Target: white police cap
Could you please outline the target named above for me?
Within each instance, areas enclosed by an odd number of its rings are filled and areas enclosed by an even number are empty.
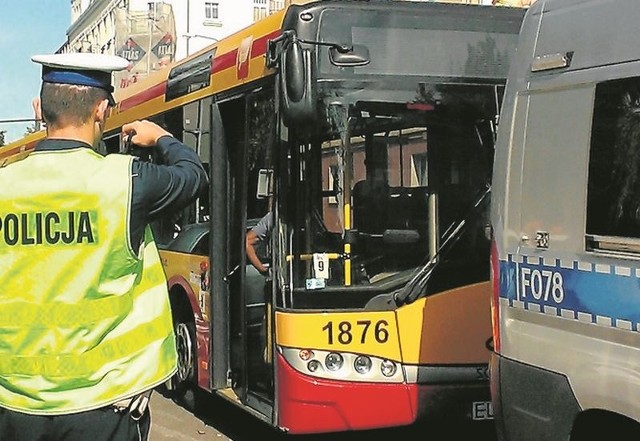
[[[124,70],[129,65],[129,61],[124,58],[118,56],[88,53],[62,53],[64,54],[34,55],[31,60],[42,65],[42,81],[46,83],[55,83],[97,87],[109,91],[109,99],[112,105],[116,103],[111,94],[114,90],[111,81],[112,72]]]

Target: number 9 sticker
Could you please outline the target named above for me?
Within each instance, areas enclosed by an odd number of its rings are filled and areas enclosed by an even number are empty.
[[[314,253],[313,256],[314,274],[316,279],[329,279],[329,261],[328,257],[326,253]]]

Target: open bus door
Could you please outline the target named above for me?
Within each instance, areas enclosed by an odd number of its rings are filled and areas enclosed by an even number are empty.
[[[258,196],[258,176],[266,170],[270,170],[274,135],[272,119],[274,90],[261,88],[220,103],[219,107],[226,137],[224,156],[227,164],[225,188],[230,189],[227,193],[227,205],[224,228],[227,232],[226,237],[219,236],[218,240],[224,241],[226,252],[221,255],[212,255],[213,260],[226,261],[226,274],[224,278],[228,287],[228,317],[222,320],[228,320],[229,374],[230,385],[237,398],[244,404],[268,418],[271,418],[273,395],[273,371],[268,358],[267,341],[268,320],[267,307],[271,291],[269,277],[257,271],[250,263],[246,256],[245,243],[246,233],[270,210],[270,197]],[[271,258],[265,254],[262,259]]]

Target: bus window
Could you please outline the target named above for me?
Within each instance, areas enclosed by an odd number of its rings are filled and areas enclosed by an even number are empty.
[[[209,149],[201,146],[208,146],[210,135],[210,109],[211,97],[151,117],[150,120],[162,126],[175,137],[194,149],[200,156],[207,173],[209,173]],[[197,199],[195,203],[172,215],[159,220],[153,223],[154,233],[159,244],[166,244],[178,234],[186,225],[209,220],[209,194],[208,189]]]
[[[247,201],[247,219],[259,219],[270,210],[270,202],[268,197],[258,196],[258,186],[261,181],[260,175],[272,169],[272,151],[269,147],[274,144],[274,123],[273,114],[275,110],[274,103],[274,96],[272,92],[262,92],[253,96],[249,104],[249,124],[251,128],[249,132],[247,156],[248,180]]]
[[[120,143],[121,139],[119,131],[118,132],[103,136],[103,142],[100,146],[104,148],[99,151],[104,154],[120,153]]]
[[[470,211],[477,198],[486,192],[491,170],[492,135],[477,121],[491,117],[480,113],[477,119],[454,114],[455,109],[465,108],[470,114],[474,99],[488,109],[494,94],[493,87],[468,89],[469,102],[465,105],[455,89],[442,88],[443,100],[449,100],[447,105],[425,111],[409,111],[397,104],[363,103],[357,113],[368,116],[352,119],[348,125],[345,121],[330,121],[332,127],[344,127],[345,133],[333,133],[330,139],[294,145],[288,153],[291,175],[288,179],[298,184],[290,186],[285,209],[295,226],[291,244],[297,253],[293,256],[292,279],[294,286],[306,291],[311,283],[325,284],[329,287],[374,285],[404,280],[415,270],[437,255],[441,267],[455,268],[471,278],[487,277],[488,271],[485,257],[489,245],[484,235],[484,226],[487,222],[486,203],[474,213]],[[438,249],[460,222],[467,227],[453,239],[459,244],[444,253]],[[319,279],[311,256],[320,254],[327,260],[328,268]],[[349,265],[345,265],[345,243],[349,246]],[[443,285],[434,282],[433,289],[442,289]],[[441,280],[448,287],[454,282]]]

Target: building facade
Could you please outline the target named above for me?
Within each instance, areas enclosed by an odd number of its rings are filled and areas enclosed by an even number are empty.
[[[67,32],[67,41],[57,52],[88,52],[120,55],[130,61],[130,67],[125,71],[118,74],[115,83],[117,88],[124,88],[155,71],[163,68],[173,61],[181,59],[194,53],[215,41],[225,37],[278,10],[282,9],[296,0],[166,0],[160,1],[138,0],[71,0],[71,24]]]

